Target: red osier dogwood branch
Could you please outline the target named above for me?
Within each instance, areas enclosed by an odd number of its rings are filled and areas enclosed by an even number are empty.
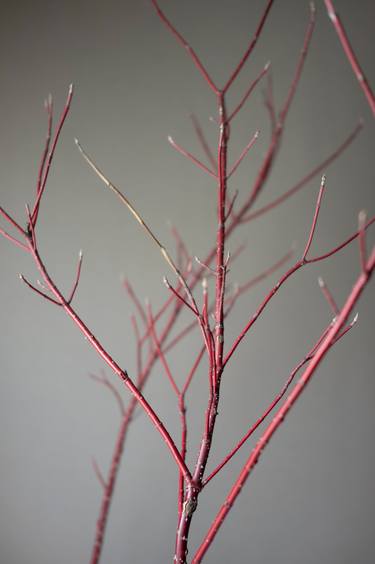
[[[253,51],[270,14],[274,1],[268,0],[254,35],[239,62],[229,75],[224,85],[218,86],[194,50],[166,16],[156,0],[151,1],[161,21],[186,50],[216,100],[218,133],[216,154],[212,150],[196,117],[191,117],[197,138],[208,164],[185,149],[169,137],[171,146],[212,178],[217,188],[217,221],[216,244],[204,260],[191,257],[177,229],[172,230],[176,243],[176,260],[161,241],[151,225],[145,222],[141,214],[122,191],[113,184],[76,140],[77,147],[90,167],[132,214],[159,250],[174,278],[164,280],[170,296],[157,312],[149,304],[144,307],[128,281],[123,284],[136,309],[132,319],[136,343],[137,372],[134,377],[116,362],[79,315],[73,304],[80,279],[82,264],[81,252],[71,290],[66,296],[51,276],[40,254],[37,232],[38,220],[50,170],[63,126],[69,113],[74,89],[70,87],[66,103],[54,134],[52,124],[53,111],[51,98],[46,101],[48,120],[47,136],[39,167],[34,204],[26,207],[26,229],[0,206],[0,214],[11,231],[0,230],[3,236],[30,255],[40,273],[41,281],[37,287],[20,275],[25,284],[40,296],[63,309],[109,367],[130,391],[131,398],[128,406],[105,373],[92,377],[113,392],[120,409],[121,422],[108,474],[104,477],[94,459],[93,466],[103,492],[90,564],[98,564],[102,552],[107,520],[127,433],[137,405],[143,409],[170,451],[179,474],[177,497],[178,517],[174,561],[180,564],[187,562],[190,526],[202,491],[249,439],[258,427],[266,421],[266,426],[244,465],[191,561],[199,564],[212,543],[264,449],[313,376],[330,349],[351,330],[357,318],[348,320],[375,267],[375,249],[368,253],[366,247],[366,230],[375,222],[375,217],[367,219],[363,211],[359,215],[358,230],[335,247],[315,256],[311,252],[327,180],[322,176],[311,224],[306,231],[306,242],[303,253],[280,277],[276,285],[266,292],[263,299],[233,342],[226,342],[226,324],[233,307],[245,292],[284,266],[293,256],[292,250],[255,278],[233,289],[228,283],[229,266],[241,252],[241,248],[231,255],[226,251],[228,239],[236,229],[282,204],[318,176],[345,151],[360,131],[362,123],[324,160],[282,195],[260,208],[253,210],[270,174],[283,136],[286,120],[300,80],[315,24],[315,10],[312,4],[303,43],[291,84],[280,110],[276,110],[270,82],[265,101],[268,110],[272,131],[270,142],[255,180],[241,205],[237,200],[237,193],[230,195],[228,182],[257,141],[259,132],[255,132],[234,163],[228,167],[228,148],[231,138],[231,125],[259,83],[269,72],[270,65],[266,64],[249,86],[235,107],[228,108],[227,96]],[[220,399],[221,383],[243,340],[248,338],[259,318],[281,288],[301,269],[330,258],[355,240],[358,242],[360,270],[356,282],[340,309],[326,284],[320,279],[321,289],[334,316],[317,341],[292,370],[283,387],[215,469],[207,476],[206,469],[211,451]],[[208,397],[200,444],[194,467],[188,467],[186,460],[188,429],[186,414],[186,397],[195,374],[204,356],[207,360]],[[176,443],[159,415],[142,393],[154,366],[159,360],[176,398],[180,419],[180,444]],[[193,328],[199,328],[202,344],[189,369],[183,384],[179,385],[169,364],[168,354]],[[360,68],[330,1],[325,1],[349,60],[374,112],[374,95]],[[192,321],[176,334],[171,333],[182,310],[188,310]],[[214,295],[209,295],[208,276],[215,279]],[[203,295],[198,299],[200,283]]]

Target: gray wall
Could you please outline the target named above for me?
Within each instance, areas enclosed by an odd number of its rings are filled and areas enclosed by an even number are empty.
[[[102,186],[82,160],[72,141],[76,135],[143,213],[160,237],[172,248],[167,219],[178,225],[192,253],[203,257],[213,242],[215,226],[215,192],[212,182],[168,146],[168,133],[190,149],[196,146],[188,114],[195,112],[203,122],[211,142],[215,144],[215,127],[207,118],[215,112],[215,101],[186,55],[157,19],[148,1],[21,1],[2,4],[0,23],[1,94],[0,175],[1,204],[23,221],[24,203],[32,201],[38,162],[45,131],[44,97],[52,91],[57,111],[62,106],[69,82],[76,83],[75,97],[57,154],[40,218],[39,242],[49,270],[64,290],[70,285],[79,248],[85,252],[82,279],[75,303],[80,314],[113,355],[132,375],[135,366],[134,343],[129,318],[133,309],[121,287],[121,275],[128,276],[142,297],[148,296],[156,308],[168,294],[161,277],[168,272],[157,251],[132,218]],[[34,281],[38,276],[30,259],[1,240],[0,486],[0,564],[88,563],[101,492],[89,462],[92,455],[107,469],[119,422],[118,408],[109,393],[86,376],[104,366],[63,312],[29,292],[17,279],[20,271]],[[374,286],[369,287],[359,304],[359,324],[331,353],[261,460],[207,557],[207,563],[363,564],[372,562],[374,526]],[[345,59],[323,5],[319,0],[316,30],[304,75],[290,117],[279,159],[259,203],[264,203],[290,186],[331,151],[362,116],[366,127],[348,152],[328,170],[327,190],[313,252],[330,248],[356,229],[358,211],[363,208],[374,214],[374,135],[371,113]],[[341,304],[358,273],[358,250],[355,244],[335,258],[298,274],[278,295],[227,371],[210,469],[225,454],[281,386],[290,371],[332,317],[316,283],[322,274]],[[167,563],[172,559],[176,518],[176,470],[168,451],[144,415],[138,417],[130,432],[113,507],[103,557],[103,564]],[[225,80],[254,30],[264,2],[238,0],[174,2],[163,1],[162,6],[195,47],[218,82]],[[246,240],[249,246],[229,275],[241,283],[279,258],[294,240],[303,249],[319,184],[318,179],[278,210],[246,227],[229,242],[229,249]],[[272,60],[276,99],[280,105],[291,78],[307,20],[308,2],[288,0],[276,3],[261,41],[229,99],[232,104],[267,60]],[[270,134],[259,88],[232,130],[232,159],[258,127],[263,134],[239,172],[235,184],[243,199],[259,164]],[[374,1],[336,1],[369,80],[374,84]],[[193,524],[191,550],[197,545],[255,441],[251,442],[203,495]],[[159,364],[145,393],[178,438],[178,415],[172,395]],[[190,433],[189,464],[195,459],[207,391],[205,373],[202,368],[188,398]],[[255,289],[234,312],[227,329],[228,344],[278,276],[274,276],[261,288]],[[200,342],[197,334],[170,359],[180,382]]]

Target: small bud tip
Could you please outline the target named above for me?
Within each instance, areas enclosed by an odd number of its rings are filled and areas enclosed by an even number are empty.
[[[320,288],[324,288],[325,287],[325,283],[322,277],[319,277],[318,279],[318,283],[320,287]]]
[[[357,312],[354,317],[352,323],[353,326],[356,322],[357,323],[359,317],[359,313]]]
[[[366,222],[367,218],[367,214],[365,210],[361,210],[358,215],[358,221],[360,228],[364,228],[363,227]]]

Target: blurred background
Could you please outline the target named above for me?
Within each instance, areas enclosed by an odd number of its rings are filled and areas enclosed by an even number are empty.
[[[215,240],[215,183],[169,146],[167,135],[201,157],[189,115],[197,115],[213,148],[217,140],[217,127],[209,118],[216,113],[215,99],[187,56],[157,18],[149,0],[2,2],[0,26],[1,95],[0,174],[1,205],[24,223],[24,204],[32,201],[46,124],[43,100],[51,91],[57,114],[62,108],[70,82],[76,86],[72,108],[59,145],[41,211],[38,233],[40,250],[51,274],[65,292],[71,285],[79,249],[84,251],[82,278],[75,300],[76,309],[115,359],[133,375],[136,363],[130,316],[134,309],[122,288],[122,277],[128,277],[142,301],[148,297],[155,311],[169,295],[161,278],[173,278],[158,251],[124,207],[103,186],[79,155],[73,140],[75,135],[115,184],[125,192],[169,249],[175,249],[169,222],[177,226],[191,254],[203,258]],[[1,239],[0,438],[0,564],[88,563],[102,491],[91,467],[92,455],[106,474],[120,421],[117,405],[107,390],[87,377],[105,367],[64,312],[30,292],[17,278],[20,271],[32,281],[39,277],[31,259]],[[358,305],[359,323],[329,354],[312,382],[265,452],[206,558],[207,564],[295,564],[372,563],[374,547],[374,470],[375,456],[374,285],[369,286]],[[324,253],[356,230],[359,209],[374,215],[374,133],[371,113],[344,55],[321,0],[317,1],[317,26],[302,79],[288,119],[281,150],[258,207],[281,194],[335,149],[363,117],[365,125],[357,140],[327,171],[327,187],[312,253]],[[298,273],[280,292],[243,343],[224,376],[219,417],[209,469],[213,469],[276,395],[293,367],[304,357],[332,316],[316,281],[322,275],[341,305],[359,272],[358,248],[355,243],[333,258]],[[108,526],[102,564],[164,564],[172,561],[176,520],[177,471],[169,452],[147,418],[140,414],[130,429]],[[222,85],[241,55],[257,25],[265,1],[163,0],[160,5],[198,52],[216,82]],[[242,227],[228,242],[228,250],[247,242],[246,250],[231,268],[230,282],[243,283],[278,260],[295,243],[298,255],[304,248],[319,186],[318,176],[304,190],[268,215]],[[236,82],[228,102],[232,108],[266,62],[271,60],[276,104],[280,107],[290,84],[308,20],[308,2],[290,0],[276,2],[255,52]],[[238,203],[245,200],[268,144],[270,129],[262,95],[264,81],[231,127],[230,162],[234,161],[257,128],[261,136],[231,182],[231,190],[239,189]],[[374,1],[337,0],[336,4],[370,83],[374,86]],[[193,554],[256,440],[256,435],[203,493],[192,525],[190,550]],[[206,366],[202,364],[187,398],[189,433],[188,463],[193,465],[202,429],[207,395]],[[144,393],[178,441],[180,424],[174,397],[159,362]],[[227,347],[280,275],[280,271],[246,295],[227,322]],[[182,382],[200,346],[198,331],[168,357],[177,380]],[[177,325],[182,328],[191,318],[186,312]],[[119,385],[126,402],[130,394]]]

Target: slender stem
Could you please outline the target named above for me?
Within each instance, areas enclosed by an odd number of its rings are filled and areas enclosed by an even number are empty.
[[[40,162],[38,176],[37,181],[36,194],[38,195],[42,185],[44,171],[50,144],[52,134],[53,114],[53,103],[52,96],[50,95],[45,101],[45,108],[47,112],[47,133],[45,143]]]
[[[216,179],[216,174],[200,161],[193,155],[178,144],[177,144],[171,136],[168,136],[168,140],[172,147],[178,151],[181,154],[187,158],[192,162],[199,168],[208,174],[215,179]]]
[[[151,0],[154,7],[159,17],[179,43],[185,48],[197,68],[210,88],[217,94],[218,93],[218,89],[208,73],[200,59],[192,47],[188,43],[185,39],[178,31],[173,25],[160,8],[158,2],[155,0]]]
[[[28,251],[28,247],[20,241],[14,237],[4,230],[5,229],[0,228],[0,235],[7,239],[18,247],[23,249],[24,250]]]
[[[121,423],[112,458],[108,478],[106,482],[106,488],[103,493],[92,552],[92,557],[91,564],[97,564],[100,559],[109,512],[118,474],[120,463],[129,426],[133,418],[135,410],[138,405],[137,400],[133,395],[130,400]],[[139,389],[142,390],[146,384],[158,355],[156,351],[151,351],[149,359],[142,374],[141,371],[141,364],[139,361],[139,348],[142,344],[136,331],[137,337],[137,343],[138,371],[137,380]],[[179,310],[177,307],[170,316],[160,337],[160,342],[162,345],[170,332],[175,322],[178,315]]]
[[[120,428],[117,437],[113,456],[111,462],[107,480],[103,484],[104,487],[102,501],[99,514],[96,525],[95,538],[91,555],[90,564],[98,564],[102,553],[105,532],[111,503],[120,463],[129,426],[138,402],[133,396],[128,408],[125,413],[122,419]]]
[[[255,143],[259,136],[259,131],[256,131],[255,133],[249,142],[245,147],[238,158],[235,162],[228,174],[227,179],[228,179],[234,174],[244,158]]]
[[[0,206],[0,215],[2,215],[6,221],[12,225],[24,238],[26,234],[26,233],[24,229],[17,223],[9,213]]]
[[[316,205],[312,225],[307,243],[304,251],[302,257],[302,261],[305,261],[311,246],[315,232],[319,215],[322,197],[323,197],[323,193],[325,188],[326,178],[324,175],[321,180],[320,188]]]
[[[365,95],[373,115],[375,117],[375,96],[365,75],[360,65],[352,47],[341,20],[335,10],[332,0],[325,0],[325,4],[327,9],[328,15],[333,24],[346,56],[358,82]]]
[[[257,210],[246,216],[243,214],[241,219],[241,223],[247,223],[267,213],[273,209],[276,208],[291,197],[300,191],[312,179],[323,171],[339,157],[350,145],[355,139],[363,127],[363,123],[361,120],[356,127],[344,141],[342,144],[323,161],[313,169],[293,186],[283,194]]]
[[[254,35],[238,64],[235,68],[225,85],[223,89],[223,93],[226,93],[234,81],[241,71],[251,54],[256,45],[259,38],[262,32],[264,26],[273,4],[274,0],[268,0],[267,4],[259,22]]]
[[[333,296],[325,282],[322,277],[319,277],[318,280],[319,285],[325,298],[327,302],[331,308],[335,316],[337,316],[339,312],[339,309]]]
[[[268,62],[252,83],[250,85],[241,99],[239,103],[235,107],[232,111],[227,118],[228,122],[231,122],[234,118],[240,111],[244,105],[251,95],[255,88],[268,71],[270,67],[270,63]]]
[[[69,113],[72,99],[73,95],[73,87],[72,83],[69,87],[67,99],[63,110],[61,114],[60,118],[48,157],[45,163],[43,174],[43,179],[39,185],[38,183],[38,190],[33,209],[31,215],[33,224],[35,225],[38,217],[40,202],[46,187],[47,182],[50,170],[54,156],[64,124]]]
[[[195,132],[205,154],[207,158],[210,163],[213,170],[217,169],[217,163],[209,145],[204,134],[201,126],[197,118],[194,114],[191,114],[191,118]]]

